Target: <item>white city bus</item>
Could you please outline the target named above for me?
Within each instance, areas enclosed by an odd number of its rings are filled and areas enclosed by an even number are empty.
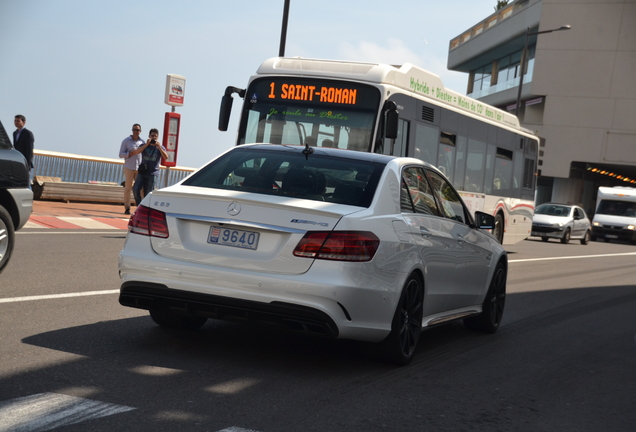
[[[520,126],[516,116],[445,88],[438,76],[410,64],[399,67],[381,64],[280,57],[266,60],[250,79],[246,90],[228,86],[222,101],[218,129],[227,131],[234,92],[244,99],[236,144],[259,142],[298,145],[324,146],[418,158],[439,167],[453,183],[473,212],[478,210],[490,213],[496,218],[495,236],[504,244],[512,244],[529,237],[534,207],[535,177],[539,138]]]

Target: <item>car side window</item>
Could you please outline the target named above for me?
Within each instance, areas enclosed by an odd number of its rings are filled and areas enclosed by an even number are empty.
[[[440,210],[444,217],[468,224],[469,220],[465,212],[461,199],[457,193],[447,181],[436,173],[432,171],[427,170],[431,183],[433,189],[440,201]]]
[[[422,168],[416,167],[408,167],[403,170],[402,178],[401,193],[400,197],[401,209],[404,212],[436,215],[440,214],[435,201],[433,193],[425,174]]]

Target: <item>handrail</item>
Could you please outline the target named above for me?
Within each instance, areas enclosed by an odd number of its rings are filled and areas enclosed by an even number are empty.
[[[58,177],[67,182],[87,183],[85,182],[121,183],[124,179],[123,168],[124,159],[114,159],[57,152],[35,149],[33,162],[34,166],[33,172],[34,176]],[[158,187],[168,186],[177,183],[196,170],[195,168],[183,167],[161,167],[160,174],[156,182]]]

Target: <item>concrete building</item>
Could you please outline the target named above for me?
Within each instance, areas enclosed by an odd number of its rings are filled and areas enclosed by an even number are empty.
[[[545,32],[570,24],[570,30],[528,36],[528,59],[520,98],[519,115],[522,125],[542,138],[538,166],[537,204],[548,201],[569,202],[582,205],[586,210],[593,210],[598,186],[636,186],[636,0],[515,0],[450,41],[448,69],[469,73],[467,95],[514,113],[518,94],[521,55],[528,33]]]

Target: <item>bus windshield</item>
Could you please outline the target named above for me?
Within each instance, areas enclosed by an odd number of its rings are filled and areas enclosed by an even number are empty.
[[[370,151],[380,98],[379,90],[370,86],[354,83],[319,79],[289,78],[276,77],[254,80],[246,90],[246,100],[238,137],[238,144],[261,142],[278,144],[301,145],[308,144],[312,146],[329,147],[363,151]]]

